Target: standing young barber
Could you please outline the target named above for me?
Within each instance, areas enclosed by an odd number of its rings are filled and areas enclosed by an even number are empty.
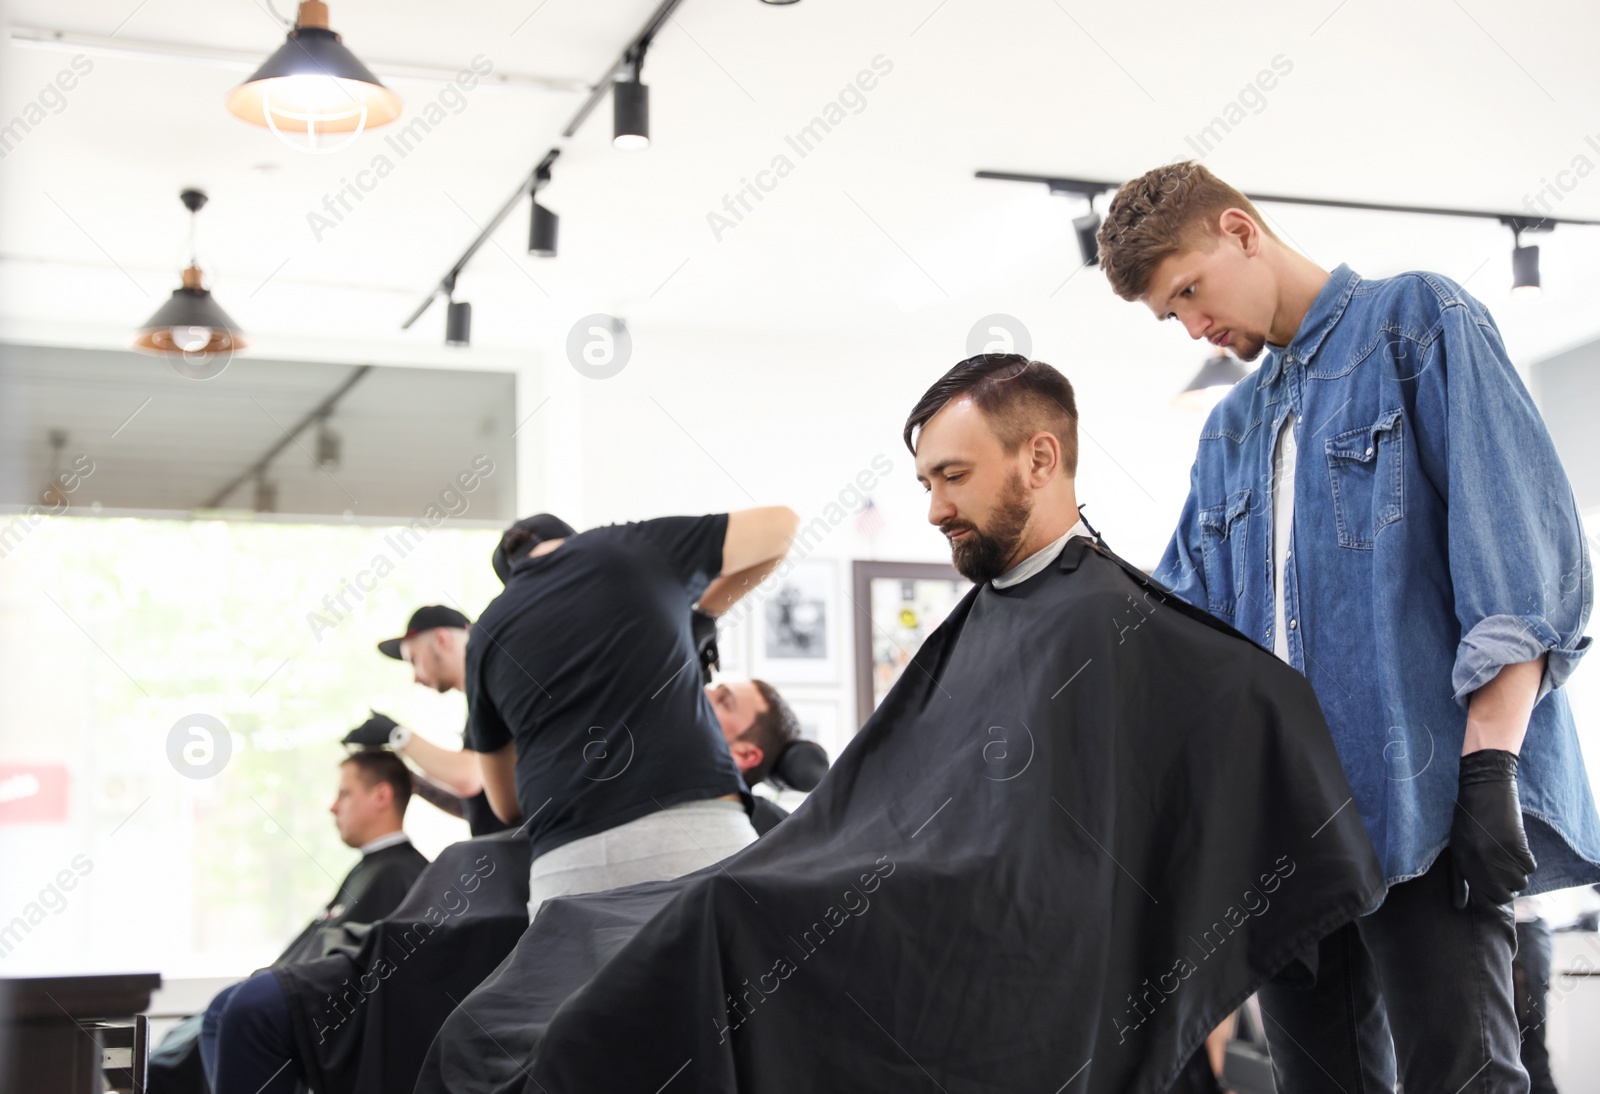
[[[690,611],[697,602],[718,614],[768,576],[786,553],[799,519],[788,508],[776,507],[697,517],[670,517],[551,536],[536,516],[507,530],[496,553],[496,569],[505,569],[506,589],[484,611],[467,640],[465,688],[469,705],[468,747],[480,753],[488,800],[502,820],[525,827],[532,842],[530,916],[545,898],[674,877],[713,863],[757,838],[744,801],[749,796],[702,685]]]
[[[1268,350],[1260,370],[1233,387],[1202,429],[1188,499],[1156,577],[1301,670],[1314,686],[1390,888],[1380,908],[1321,943],[1314,987],[1272,984],[1260,994],[1279,1090],[1295,1093],[1405,1088],[1406,1094],[1526,1091],[1512,991],[1513,895],[1584,884],[1600,878],[1600,830],[1563,684],[1585,651],[1593,581],[1574,499],[1550,438],[1485,307],[1450,279],[1424,271],[1367,281],[1342,264],[1330,274],[1279,241],[1244,196],[1192,161],[1159,168],[1119,188],[1099,236],[1101,263],[1115,292],[1248,361]]]

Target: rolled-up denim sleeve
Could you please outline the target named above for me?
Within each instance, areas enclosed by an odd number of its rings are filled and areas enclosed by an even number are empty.
[[[1199,506],[1197,485],[1199,480],[1200,464],[1198,457],[1191,471],[1191,489],[1181,512],[1177,526],[1161,559],[1152,576],[1181,599],[1203,610],[1208,610],[1208,597],[1204,582],[1205,575],[1198,517]]]
[[[1506,667],[1548,656],[1536,702],[1564,683],[1591,643],[1583,633],[1592,605],[1592,576],[1586,544],[1571,488],[1545,424],[1508,357],[1493,319],[1463,300],[1441,309],[1441,333],[1418,380],[1416,442],[1428,478],[1446,495],[1449,572],[1461,635],[1452,674],[1453,698],[1466,709],[1472,694]]]

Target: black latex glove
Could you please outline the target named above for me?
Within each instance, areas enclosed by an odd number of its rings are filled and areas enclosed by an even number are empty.
[[[1494,905],[1507,904],[1526,887],[1536,864],[1525,837],[1516,780],[1518,755],[1504,750],[1484,749],[1461,757],[1459,786],[1449,844],[1454,902],[1456,909],[1465,909],[1470,892]]]
[[[691,615],[691,627],[693,639],[702,669],[703,682],[710,685],[712,670],[719,665],[719,651],[717,645],[717,627],[715,617],[698,609],[693,609]]]
[[[380,747],[387,745],[392,731],[399,724],[386,715],[373,711],[369,719],[349,732],[343,739],[341,743],[349,746]]]

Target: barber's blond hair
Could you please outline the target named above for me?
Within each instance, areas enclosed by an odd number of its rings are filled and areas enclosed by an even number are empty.
[[[1097,236],[1100,264],[1114,292],[1124,300],[1136,301],[1146,293],[1154,269],[1169,256],[1191,250],[1210,250],[1215,244],[1220,213],[1230,208],[1239,208],[1251,216],[1268,236],[1278,239],[1249,199],[1196,161],[1183,161],[1158,167],[1122,185],[1116,193]]]

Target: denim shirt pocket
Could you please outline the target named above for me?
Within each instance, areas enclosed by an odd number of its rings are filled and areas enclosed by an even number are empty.
[[[1209,610],[1213,613],[1233,617],[1235,602],[1243,587],[1251,490],[1244,488],[1229,495],[1225,504],[1200,510],[1198,516],[1201,532],[1204,570]]]
[[[1339,546],[1353,549],[1373,549],[1376,532],[1403,517],[1404,485],[1403,412],[1397,408],[1383,412],[1372,424],[1328,438],[1325,444]]]

